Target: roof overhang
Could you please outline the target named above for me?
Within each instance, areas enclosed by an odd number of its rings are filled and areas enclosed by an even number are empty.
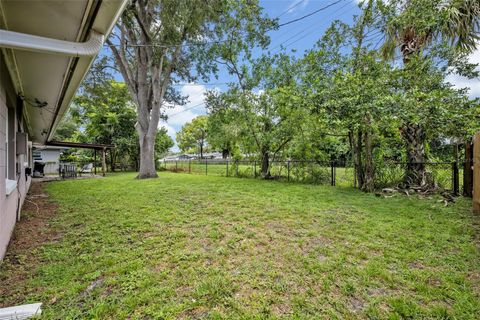
[[[114,149],[115,145],[108,144],[88,143],[75,142],[61,141],[49,141],[48,143],[47,141],[47,146],[51,146],[64,147],[73,148],[90,149],[99,150]]]
[[[33,149],[36,150],[59,150],[61,151],[70,149],[70,147],[56,146],[42,145],[35,143],[33,145]]]
[[[31,140],[43,144],[52,139],[55,129],[66,112],[73,97],[99,51],[102,47],[104,37],[108,36],[122,12],[128,0],[79,0],[73,1],[49,0],[23,1],[25,0],[8,1],[0,0],[0,27],[4,32],[0,34],[1,49],[16,92],[24,101],[24,115]]]

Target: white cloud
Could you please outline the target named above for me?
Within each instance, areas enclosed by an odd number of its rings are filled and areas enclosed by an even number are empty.
[[[469,94],[470,98],[480,98],[480,78],[470,79],[456,75],[451,75],[447,77],[447,81],[451,83],[458,88],[469,88]],[[470,55],[469,58],[470,63],[480,64],[480,49],[478,49]]]
[[[175,152],[177,152],[179,151],[178,146],[176,142],[176,132],[175,128],[174,128],[167,123],[166,123],[163,121],[162,120],[159,124],[159,128],[164,127],[167,131],[167,133],[172,139],[175,143],[171,150]]]
[[[287,12],[285,13],[294,13],[304,8],[309,4],[310,0],[292,0],[287,9]]]
[[[162,127],[163,127],[167,130],[167,134],[174,139],[176,134],[176,132],[174,128],[168,124],[164,122],[163,122],[159,124],[159,128]]]
[[[184,105],[176,105],[167,109],[165,113],[168,117],[167,121],[160,121],[159,127],[166,127],[169,136],[175,141],[176,134],[185,123],[189,122],[194,118],[200,115],[206,114],[205,106],[201,104],[204,103],[205,95],[204,95],[207,90],[206,86],[193,84],[183,86],[181,90],[181,94],[188,97],[188,103]],[[176,143],[172,150],[175,151],[179,151]]]
[[[166,115],[168,116],[167,124],[174,126],[181,126],[190,121],[194,118],[199,115],[205,114],[206,112],[204,105],[200,105],[205,102],[204,101],[205,96],[204,95],[206,91],[206,87],[202,85],[192,85],[184,85],[181,90],[181,94],[188,97],[188,103],[184,105],[176,105],[172,108],[168,108],[166,111]]]

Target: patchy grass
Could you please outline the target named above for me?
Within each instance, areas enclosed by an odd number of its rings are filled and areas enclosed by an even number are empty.
[[[476,319],[480,318],[480,282],[479,219],[470,215],[470,203],[463,198],[451,207],[444,207],[434,199],[426,200],[401,196],[385,199],[346,188],[291,184],[267,181],[169,173],[161,173],[158,180],[134,180],[134,174],[120,174],[101,179],[54,182],[47,184],[46,190],[57,213],[47,215],[47,223],[39,225],[43,233],[56,235],[42,244],[33,246],[18,246],[14,243],[0,269],[0,306],[40,301],[44,303],[44,318],[149,319],[206,319],[239,318],[246,319],[285,318],[296,319],[319,318],[443,318]],[[25,216],[35,216],[34,207],[32,211]],[[17,238],[30,236],[17,233]]]

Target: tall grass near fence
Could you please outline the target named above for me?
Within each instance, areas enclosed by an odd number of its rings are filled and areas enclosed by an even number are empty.
[[[289,160],[285,161],[274,161],[270,163],[270,179],[280,181],[337,186],[346,187],[357,187],[354,164],[347,162],[341,162],[301,161]],[[260,178],[260,161],[248,160],[203,159],[201,160],[166,160],[161,162],[161,169],[181,173],[244,178]],[[463,185],[463,164],[448,162],[430,162],[425,164],[428,182],[439,190],[449,190],[461,192]],[[376,166],[374,176],[376,189],[380,189],[402,185],[406,169],[408,163],[394,162],[384,162]]]

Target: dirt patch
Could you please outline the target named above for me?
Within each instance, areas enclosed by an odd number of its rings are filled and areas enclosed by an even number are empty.
[[[416,269],[421,270],[425,269],[425,266],[421,263],[417,261],[411,263],[409,263],[408,266],[410,269]]]
[[[102,276],[91,283],[80,295],[83,298],[87,297],[94,289],[100,286],[104,283],[105,280]]]
[[[369,288],[367,291],[369,296],[373,297],[377,297],[386,296],[390,293],[385,289],[383,288]]]
[[[360,299],[355,297],[351,297],[349,300],[349,308],[351,312],[355,313],[359,313],[363,311],[364,309],[364,302]]]
[[[209,314],[209,309],[203,306],[201,306],[195,308],[184,311],[183,313],[178,316],[178,319],[203,319],[208,318]]]
[[[51,219],[57,212],[58,206],[52,202],[44,191],[46,182],[33,182],[28,193],[21,212],[21,219],[16,225],[4,259],[0,265],[0,303],[0,307],[5,307],[17,303],[21,303],[29,290],[26,283],[31,276],[35,268],[39,263],[39,257],[33,252],[46,243],[57,241],[62,236],[59,232],[53,229],[49,223]]]

